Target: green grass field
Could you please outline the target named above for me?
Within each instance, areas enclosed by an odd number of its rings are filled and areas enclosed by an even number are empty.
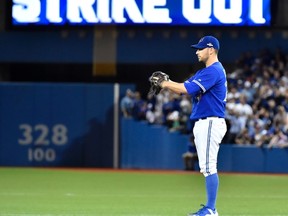
[[[6,168],[0,168],[0,216],[7,216],[73,216],[170,216],[183,216],[198,209],[201,203],[205,203],[206,198],[204,184],[204,177],[198,173],[179,171],[172,172],[128,171],[65,169]],[[264,175],[230,174],[220,173],[220,186],[217,206],[220,216],[237,215],[249,216],[260,215],[288,215],[288,175]]]

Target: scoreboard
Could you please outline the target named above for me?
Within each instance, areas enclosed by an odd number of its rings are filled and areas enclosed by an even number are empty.
[[[191,26],[196,25],[207,26],[269,26],[271,22],[270,0],[176,0],[83,0],[13,0],[11,5],[12,23],[13,26],[25,26],[29,25],[38,26],[59,26],[76,25],[80,26],[99,25],[152,25]]]

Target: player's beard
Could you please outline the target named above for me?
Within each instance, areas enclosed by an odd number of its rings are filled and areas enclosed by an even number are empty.
[[[199,62],[203,62],[205,65],[208,59],[207,57],[199,56],[198,55],[198,60]]]
[[[208,60],[208,58],[209,54],[207,50],[206,52],[202,52],[202,53],[197,55],[198,59],[199,62],[203,62],[205,65]]]
[[[197,54],[198,60],[199,62],[203,62],[205,65],[208,59],[209,53],[208,54],[208,49],[206,49],[201,52]]]

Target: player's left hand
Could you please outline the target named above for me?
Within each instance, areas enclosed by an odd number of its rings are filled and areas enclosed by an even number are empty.
[[[149,77],[150,87],[148,95],[150,96],[154,96],[158,95],[161,90],[162,89],[161,84],[163,81],[169,81],[169,75],[161,71],[156,71]]]

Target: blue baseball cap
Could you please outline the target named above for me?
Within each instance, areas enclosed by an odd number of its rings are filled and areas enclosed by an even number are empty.
[[[205,49],[203,48],[211,47],[217,50],[221,49],[220,48],[220,45],[218,39],[212,36],[206,36],[202,37],[199,41],[198,44],[191,45],[192,48],[199,49]]]

